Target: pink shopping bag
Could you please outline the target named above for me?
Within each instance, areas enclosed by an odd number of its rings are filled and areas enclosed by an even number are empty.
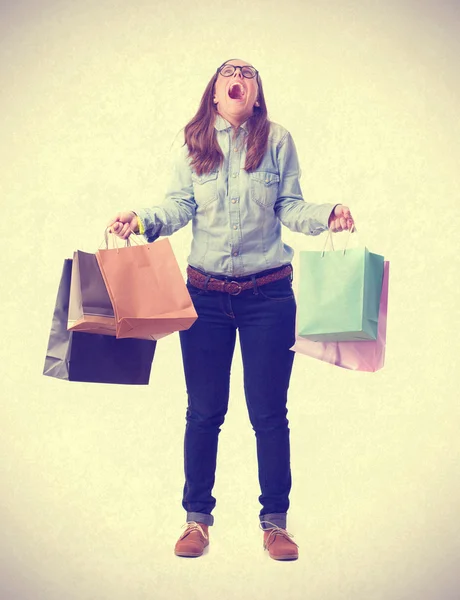
[[[377,339],[370,341],[328,342],[317,342],[309,340],[297,335],[295,343],[291,350],[329,363],[347,369],[366,372],[374,372],[381,369],[384,365],[386,341],[389,273],[389,261],[385,261],[379,311]]]

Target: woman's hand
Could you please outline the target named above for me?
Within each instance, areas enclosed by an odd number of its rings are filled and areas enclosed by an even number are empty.
[[[350,209],[346,206],[339,204],[334,209],[329,218],[328,224],[329,228],[332,232],[338,232],[351,229],[352,226],[354,226],[354,221],[351,215]]]
[[[121,212],[116,215],[107,225],[109,231],[113,233],[119,237],[123,239],[127,239],[133,233],[138,233],[138,218],[136,214],[132,211],[127,212]]]

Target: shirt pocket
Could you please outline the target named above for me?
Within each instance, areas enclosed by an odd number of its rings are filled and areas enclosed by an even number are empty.
[[[270,207],[274,206],[278,196],[279,180],[280,181],[279,175],[275,173],[262,171],[250,172],[251,199],[261,206],[270,208]]]
[[[195,200],[198,206],[202,208],[214,201],[218,198],[217,183],[218,171],[214,171],[209,173],[205,173],[201,175],[192,172],[192,177]]]

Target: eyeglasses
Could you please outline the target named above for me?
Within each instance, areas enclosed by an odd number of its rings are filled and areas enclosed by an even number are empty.
[[[231,77],[235,73],[236,69],[240,69],[241,74],[245,78],[253,78],[259,73],[254,67],[250,66],[237,66],[229,64],[225,64],[220,67],[216,70],[224,77]]]

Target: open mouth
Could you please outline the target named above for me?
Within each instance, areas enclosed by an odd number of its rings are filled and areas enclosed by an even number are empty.
[[[228,94],[231,99],[237,100],[241,100],[245,97],[245,92],[244,88],[242,84],[238,82],[235,82],[230,85],[228,92]]]

